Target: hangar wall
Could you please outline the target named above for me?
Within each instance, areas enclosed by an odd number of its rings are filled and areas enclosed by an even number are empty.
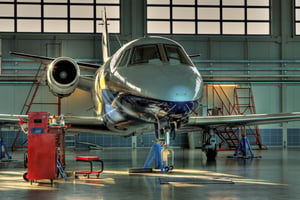
[[[258,113],[270,113],[300,111],[300,104],[298,100],[300,96],[300,74],[299,69],[300,61],[298,53],[300,49],[300,38],[294,34],[293,15],[293,1],[272,0],[272,23],[270,36],[233,36],[165,35],[181,43],[186,49],[189,54],[201,53],[201,57],[195,59],[194,61],[199,70],[203,75],[208,84],[221,83],[252,83]],[[88,61],[101,63],[101,35],[85,34],[76,34],[0,33],[1,58],[0,91],[2,95],[0,107],[1,113],[19,113],[30,87],[30,83],[23,81],[33,77],[40,64],[18,58],[10,57],[9,51],[25,52],[39,55],[56,56],[62,55],[71,57],[81,61]],[[121,21],[120,34],[110,34],[112,53],[120,47],[118,39],[124,43],[136,38],[146,35],[146,1],[135,0],[129,1],[121,0]],[[300,129],[300,123],[294,122],[292,123],[261,126],[263,144],[281,146],[286,142],[290,146],[300,146],[300,137],[298,133]],[[62,112],[66,114],[78,114],[87,115],[92,113],[89,96],[86,92],[77,91],[69,97],[63,100]],[[109,146],[131,146],[131,141],[127,139],[119,139],[108,136],[96,136],[88,134],[79,137],[90,142],[95,142]],[[49,92],[47,87],[42,87],[36,98],[42,101],[56,100]],[[151,136],[141,136],[140,146],[151,144]],[[187,146],[187,140],[185,136],[180,136],[177,140],[177,146]],[[34,109],[41,111],[47,110],[51,113],[55,113],[56,109],[40,105]],[[4,137],[11,143],[14,134],[9,134],[10,130],[5,130]],[[83,104],[88,106],[78,106]]]

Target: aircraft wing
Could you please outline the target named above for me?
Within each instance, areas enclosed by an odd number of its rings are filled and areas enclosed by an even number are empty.
[[[10,54],[14,56],[26,58],[32,60],[33,60],[40,63],[47,64],[51,63],[51,62],[56,59],[52,57],[42,56],[31,54],[24,53],[18,52],[10,52]],[[82,62],[77,62],[78,65],[83,68],[94,69],[98,69],[100,65],[98,64]]]
[[[103,119],[102,117],[84,116],[64,116],[65,122],[67,125],[71,125],[70,126],[68,129],[69,132],[85,132],[103,134],[112,134],[112,132],[107,129],[104,125]]]
[[[64,116],[65,124],[69,127],[67,131],[76,132],[83,132],[100,133],[105,134],[107,133],[112,134],[104,125],[102,117],[98,117],[80,116]],[[6,114],[0,114],[0,126],[4,127],[5,126],[9,126],[7,127],[14,126],[18,126],[23,124],[23,122],[27,123],[28,119],[28,115],[24,115]]]
[[[0,124],[1,126],[6,125],[10,125],[8,126],[14,125],[18,125],[18,124],[21,120],[22,119],[26,118],[27,120],[28,116],[29,115],[22,115],[6,114],[0,114]]]
[[[215,116],[190,116],[188,124],[181,128],[184,130],[196,130],[200,128],[209,127],[213,128],[222,127],[232,127],[252,125],[257,125],[278,123],[285,122],[300,121],[300,112],[293,112],[289,113],[264,114],[235,115]],[[88,132],[97,133],[107,134],[105,133],[118,135],[118,133],[114,133],[110,131],[104,126],[103,119],[100,117],[92,117],[70,116],[65,116],[66,124],[70,124],[71,126],[68,131]]]
[[[185,126],[204,127],[215,127],[236,126],[253,125],[266,124],[277,123],[295,121],[300,121],[300,112],[293,112],[289,113],[267,114],[258,114],[240,115],[236,115],[214,116],[191,116],[187,125]]]

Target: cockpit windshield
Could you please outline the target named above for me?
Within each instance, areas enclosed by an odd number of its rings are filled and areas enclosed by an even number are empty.
[[[179,47],[174,45],[170,45],[166,44],[167,45],[164,45],[168,62],[172,64],[172,63],[174,64],[178,63],[179,64],[189,64],[189,62],[185,55]]]
[[[130,64],[134,64],[149,63],[149,60],[158,59],[156,60],[161,60],[161,58],[158,46],[155,44],[150,44],[152,45],[148,45],[138,46],[134,48],[130,63]]]
[[[176,65],[180,64],[187,65],[192,65],[186,54],[181,48],[180,46],[169,44],[163,44],[157,43],[159,44],[149,44],[137,46],[131,49],[127,49],[122,55],[119,61],[118,67],[128,66],[132,66],[140,64],[165,65],[163,64],[170,65]]]

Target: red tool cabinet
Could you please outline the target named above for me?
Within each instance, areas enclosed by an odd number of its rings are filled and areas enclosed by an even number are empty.
[[[55,134],[49,134],[45,133],[47,134],[30,134],[28,137],[28,173],[27,177],[32,183],[32,180],[46,179],[50,179],[51,183],[52,183],[56,176],[56,139]]]
[[[33,113],[28,113],[29,117],[28,128],[29,133],[28,136],[28,170],[27,179],[32,182],[34,180],[46,179],[50,179],[51,185],[56,176],[57,167],[56,163],[57,157],[56,138],[56,134],[48,134],[48,112],[35,112]]]

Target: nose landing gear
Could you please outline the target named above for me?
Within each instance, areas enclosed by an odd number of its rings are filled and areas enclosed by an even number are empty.
[[[160,164],[161,164],[159,168],[160,168],[162,173],[166,173],[173,170],[174,166],[174,153],[173,148],[169,146],[170,144],[170,137],[172,137],[172,139],[175,139],[175,130],[176,124],[172,123],[170,125],[168,121],[159,121],[159,123],[155,125],[155,132],[157,140],[155,141],[159,142],[155,144],[162,148],[156,151],[160,153],[158,153],[157,156]],[[154,144],[151,148],[153,149]],[[155,148],[158,149],[158,148],[159,147]],[[159,128],[162,127],[164,128]]]
[[[175,122],[170,123],[170,122],[166,120],[162,120],[155,124],[155,131],[156,139],[158,139],[164,143],[165,145],[169,145],[170,143],[170,138],[174,140],[176,137],[176,132],[175,130],[177,126],[177,123]]]

